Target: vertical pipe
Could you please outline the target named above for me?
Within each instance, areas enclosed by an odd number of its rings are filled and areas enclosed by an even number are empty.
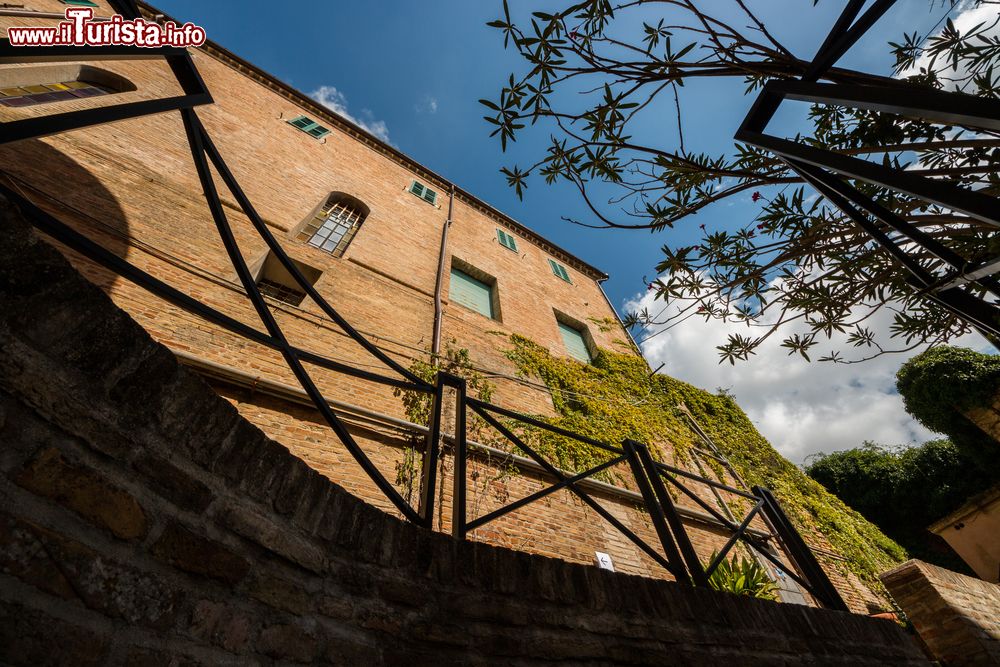
[[[622,445],[641,495],[648,511],[655,530],[660,540],[665,556],[671,567],[669,569],[679,583],[692,584],[691,579],[685,570],[683,562],[665,521],[661,506],[657,501],[637,452],[640,443],[626,439]]]
[[[466,393],[466,383],[464,378],[449,375],[449,380],[456,390],[456,403],[454,463],[453,470],[454,480],[452,524],[453,538],[464,540],[466,536],[466,474],[467,452],[466,413],[465,397]]]
[[[437,468],[439,457],[444,390],[443,379],[439,373],[436,383],[431,412],[429,428],[426,439],[421,471],[421,485],[418,511],[423,522],[423,526],[428,529],[433,529],[434,496],[436,486]]]
[[[776,530],[777,534],[794,565],[809,583],[820,603],[827,608],[843,611],[849,611],[848,607],[816,559],[812,551],[790,521],[770,491],[762,487],[754,486],[752,492],[763,500],[762,510]]]
[[[646,471],[649,481],[662,509],[663,514],[672,531],[679,550],[685,561],[693,583],[697,586],[708,587],[708,578],[688,536],[685,528],[671,497],[664,486],[658,469],[646,445],[641,443],[633,443],[638,457]]]
[[[442,308],[442,299],[441,295],[443,287],[448,234],[452,221],[455,187],[451,184],[449,192],[449,200],[447,218],[442,228],[438,267],[434,296],[434,316],[432,342],[432,363],[440,353],[441,339],[441,331],[443,315]]]

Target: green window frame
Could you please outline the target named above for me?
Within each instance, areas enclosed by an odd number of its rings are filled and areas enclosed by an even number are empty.
[[[497,319],[494,304],[494,287],[457,268],[452,267],[449,291],[449,299],[454,302],[492,319]]]
[[[498,241],[501,245],[510,250],[516,252],[518,251],[515,237],[500,228],[496,229]]]
[[[436,204],[437,192],[431,189],[419,182],[415,180],[413,180],[409,189],[409,192],[429,203],[433,205]]]
[[[90,7],[94,8],[98,7],[98,4],[89,0],[61,0],[62,3],[68,5],[75,6]]]
[[[299,116],[287,121],[287,123],[317,139],[323,138],[331,132],[329,129],[319,124],[308,117],[300,114]]]
[[[593,359],[585,337],[584,332],[561,321],[557,321],[558,327],[566,349],[570,356],[579,361],[590,364]]]
[[[567,269],[562,265],[552,259],[548,259],[550,267],[554,275],[567,282],[573,284],[569,276]]]

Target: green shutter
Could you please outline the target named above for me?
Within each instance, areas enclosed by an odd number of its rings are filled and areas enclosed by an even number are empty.
[[[490,318],[494,318],[491,287],[487,284],[474,278],[454,267],[451,271],[451,278],[449,296],[451,300]]]
[[[517,253],[516,239],[513,236],[498,228],[496,231],[499,243],[505,247]]]
[[[558,326],[568,353],[574,358],[585,363],[590,363],[592,359],[582,332],[572,327],[561,322],[558,322]]]
[[[548,260],[548,261],[552,270],[553,274],[558,277],[567,282],[572,282],[566,269],[560,264],[551,259]]]

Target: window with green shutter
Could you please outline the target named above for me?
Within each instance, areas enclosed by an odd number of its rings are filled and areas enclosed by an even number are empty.
[[[567,351],[570,356],[584,363],[590,363],[592,358],[583,332],[571,326],[560,321],[558,327]]]
[[[571,282],[567,269],[562,265],[552,259],[548,259],[551,269],[554,275],[558,277],[567,282]]]
[[[95,8],[99,5],[91,0],[60,0],[63,4],[75,6],[90,7]]]
[[[320,125],[308,117],[300,115],[286,122],[294,127],[318,139],[323,137],[330,133],[330,130]]]
[[[493,289],[491,285],[474,277],[463,271],[453,267],[451,271],[451,277],[449,293],[450,300],[490,318],[497,319],[493,303]]]
[[[436,201],[437,193],[433,190],[424,185],[419,182],[414,180],[410,187],[409,192],[433,205]]]
[[[517,247],[515,238],[513,236],[501,229],[497,228],[497,237],[500,244],[505,247],[517,253]]]

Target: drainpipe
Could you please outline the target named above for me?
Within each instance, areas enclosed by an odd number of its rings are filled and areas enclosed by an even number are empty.
[[[434,295],[434,320],[431,353],[435,357],[440,353],[441,341],[442,313],[442,291],[443,287],[448,234],[452,221],[455,187],[451,184],[449,192],[449,200],[447,218],[442,228],[437,277]]]

